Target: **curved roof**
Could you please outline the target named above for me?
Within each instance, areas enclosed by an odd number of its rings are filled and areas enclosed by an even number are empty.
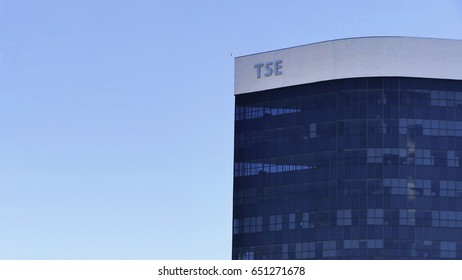
[[[337,79],[363,77],[392,76],[430,78],[453,79],[462,80],[462,40],[403,37],[365,37],[334,40],[256,54],[239,57],[235,58],[235,94],[239,94],[321,81]],[[275,64],[278,60],[279,69],[275,70]],[[268,69],[265,67],[268,62]]]

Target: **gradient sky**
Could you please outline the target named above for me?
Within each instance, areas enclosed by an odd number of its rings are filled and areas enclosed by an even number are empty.
[[[346,37],[390,35],[462,39],[462,1],[401,1],[397,0],[379,1],[247,1],[49,0],[0,0],[0,259],[229,259],[231,255],[233,140],[233,65],[235,56]]]

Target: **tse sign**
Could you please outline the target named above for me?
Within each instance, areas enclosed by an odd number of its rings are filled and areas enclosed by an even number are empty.
[[[254,65],[254,69],[255,67],[257,71],[257,79],[261,79],[262,69],[263,67],[266,72],[264,74],[265,77],[269,77],[273,75],[282,75],[282,70],[281,72],[283,60],[277,60],[273,62],[259,63]]]

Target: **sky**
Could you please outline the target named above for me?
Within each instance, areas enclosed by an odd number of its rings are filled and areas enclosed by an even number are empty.
[[[0,0],[0,259],[231,259],[234,102],[233,87],[234,57],[339,38],[373,36],[408,36],[462,39],[462,1],[437,0],[339,1],[278,1],[236,0],[232,1],[76,0]]]

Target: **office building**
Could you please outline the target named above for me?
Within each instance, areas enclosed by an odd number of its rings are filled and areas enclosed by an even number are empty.
[[[233,259],[462,259],[462,41],[456,40],[398,37],[372,37],[335,40],[239,57],[235,61],[235,141],[234,164]]]

